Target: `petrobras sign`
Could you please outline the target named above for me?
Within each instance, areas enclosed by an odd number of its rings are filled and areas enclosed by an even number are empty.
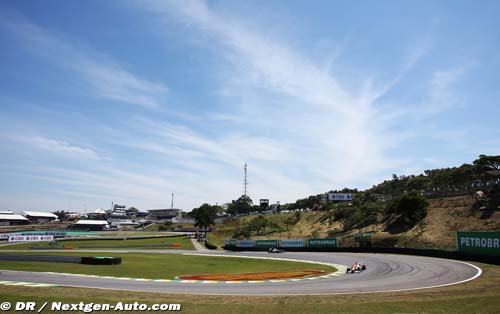
[[[55,236],[51,235],[34,235],[30,236],[16,235],[12,235],[8,238],[8,242],[26,242],[45,241],[53,241]]]
[[[356,194],[344,193],[328,193],[328,200],[331,201],[352,201],[355,195]]]
[[[485,255],[496,256],[500,256],[500,232],[497,231],[493,232],[463,232],[459,231],[457,234],[457,250],[464,253]]]
[[[281,240],[280,246],[284,248],[303,247],[305,246],[305,243],[304,239],[289,239],[285,240]]]
[[[236,247],[241,248],[253,248],[254,246],[254,241],[252,240],[237,240],[236,243]]]
[[[278,240],[256,240],[256,247],[259,248],[267,248],[278,247]]]
[[[322,239],[309,239],[308,243],[309,245],[309,247],[316,247],[320,248],[325,247],[337,247],[338,245],[337,239],[335,238],[326,238]]]

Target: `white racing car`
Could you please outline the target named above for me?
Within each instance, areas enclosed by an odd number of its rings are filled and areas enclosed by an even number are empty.
[[[280,249],[276,247],[273,247],[268,249],[268,253],[284,253],[284,250],[282,249]]]
[[[347,274],[359,273],[365,270],[366,270],[366,266],[364,264],[357,261],[352,266],[347,268],[346,273]]]

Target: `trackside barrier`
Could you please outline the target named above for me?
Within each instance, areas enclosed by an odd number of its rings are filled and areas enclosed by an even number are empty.
[[[457,251],[468,254],[482,255],[493,256],[500,256],[500,232],[485,232],[487,231],[482,232],[478,231],[474,232],[468,232],[458,231],[456,236],[457,242]]]
[[[317,248],[325,248],[336,247],[338,246],[338,242],[336,238],[328,238],[324,239],[309,239],[308,242],[308,247]]]
[[[304,248],[317,249],[325,249],[334,248],[338,247],[339,243],[338,239],[334,238],[328,238],[324,239],[295,239],[273,240],[243,240],[225,239],[224,241],[225,247],[229,249],[242,250],[266,250],[274,247],[285,248],[288,250],[303,250]]]
[[[255,247],[258,249],[267,249],[275,247],[278,247],[278,240],[256,240],[255,243]]]
[[[281,240],[280,243],[280,247],[285,248],[302,248],[306,246],[305,244],[306,244],[304,239],[289,239],[285,240]]]
[[[335,252],[358,253],[370,253],[393,254],[397,254],[421,256],[451,259],[467,261],[472,261],[500,265],[500,259],[496,256],[477,255],[454,251],[448,251],[428,249],[395,248],[367,247],[329,247],[331,248],[322,247],[324,248],[304,247],[302,248],[287,248],[285,252]],[[240,248],[233,246],[225,246],[224,249],[234,251],[257,251],[257,248]]]

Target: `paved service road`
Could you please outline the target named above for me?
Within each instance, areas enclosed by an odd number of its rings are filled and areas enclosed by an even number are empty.
[[[473,265],[457,261],[404,255],[311,252],[288,252],[281,254],[271,254],[264,252],[218,252],[214,254],[229,256],[250,256],[295,259],[346,265],[351,265],[357,260],[364,262],[367,268],[364,272],[329,278],[292,282],[270,283],[230,283],[226,284],[216,283],[169,283],[112,279],[29,272],[0,271],[0,280],[57,284],[66,286],[123,290],[193,294],[255,295],[293,295],[316,294],[335,294],[419,289],[460,283],[476,278],[481,274],[481,270]],[[189,254],[207,254],[201,252]],[[177,251],[168,253],[182,253]]]

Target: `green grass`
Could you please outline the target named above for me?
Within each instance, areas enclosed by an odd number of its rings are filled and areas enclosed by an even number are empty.
[[[9,302],[26,301],[36,302],[39,307],[46,301],[51,302],[56,301],[70,303],[104,303],[113,304],[117,302],[132,303],[136,301],[145,304],[178,303],[182,304],[182,313],[196,314],[200,313],[212,313],[225,314],[234,313],[251,314],[283,313],[296,314],[302,313],[313,314],[327,313],[358,314],[446,314],[450,313],[457,314],[497,314],[500,307],[500,267],[481,264],[477,264],[483,269],[484,274],[476,280],[463,284],[440,288],[394,293],[352,294],[348,295],[267,297],[263,296],[207,296],[103,290],[62,287],[56,288],[38,288],[7,286],[0,286],[0,300]],[[47,309],[42,313],[51,313]]]
[[[330,266],[307,263],[284,261],[241,258],[200,256],[173,254],[159,254],[151,253],[147,254],[131,253],[112,253],[108,252],[103,255],[122,257],[122,265],[90,265],[67,263],[30,262],[14,261],[0,261],[0,269],[9,270],[32,271],[55,271],[64,273],[85,274],[124,277],[131,277],[157,279],[173,279],[177,276],[203,274],[228,274],[253,272],[303,270],[307,269],[322,270],[332,272],[336,269]],[[78,252],[70,253],[50,253],[44,252],[39,255],[54,255],[89,256],[89,253]]]
[[[4,246],[0,246],[0,250],[26,250],[35,245],[40,248],[50,248],[57,247],[62,248],[62,246],[71,246],[75,249],[77,249],[81,246],[117,246],[116,250],[121,248],[118,247],[124,247],[132,245],[134,246],[138,245],[165,244],[165,247],[142,247],[145,249],[176,249],[193,250],[194,248],[191,240],[183,236],[177,236],[179,237],[161,238],[138,239],[116,240],[101,240],[97,239],[93,240],[79,240],[59,241],[57,245],[51,246],[48,242],[28,243],[22,243]],[[172,248],[167,244],[180,243],[182,246],[178,248]],[[134,247],[133,249],[141,249],[141,247]],[[112,251],[112,248],[108,249]]]

